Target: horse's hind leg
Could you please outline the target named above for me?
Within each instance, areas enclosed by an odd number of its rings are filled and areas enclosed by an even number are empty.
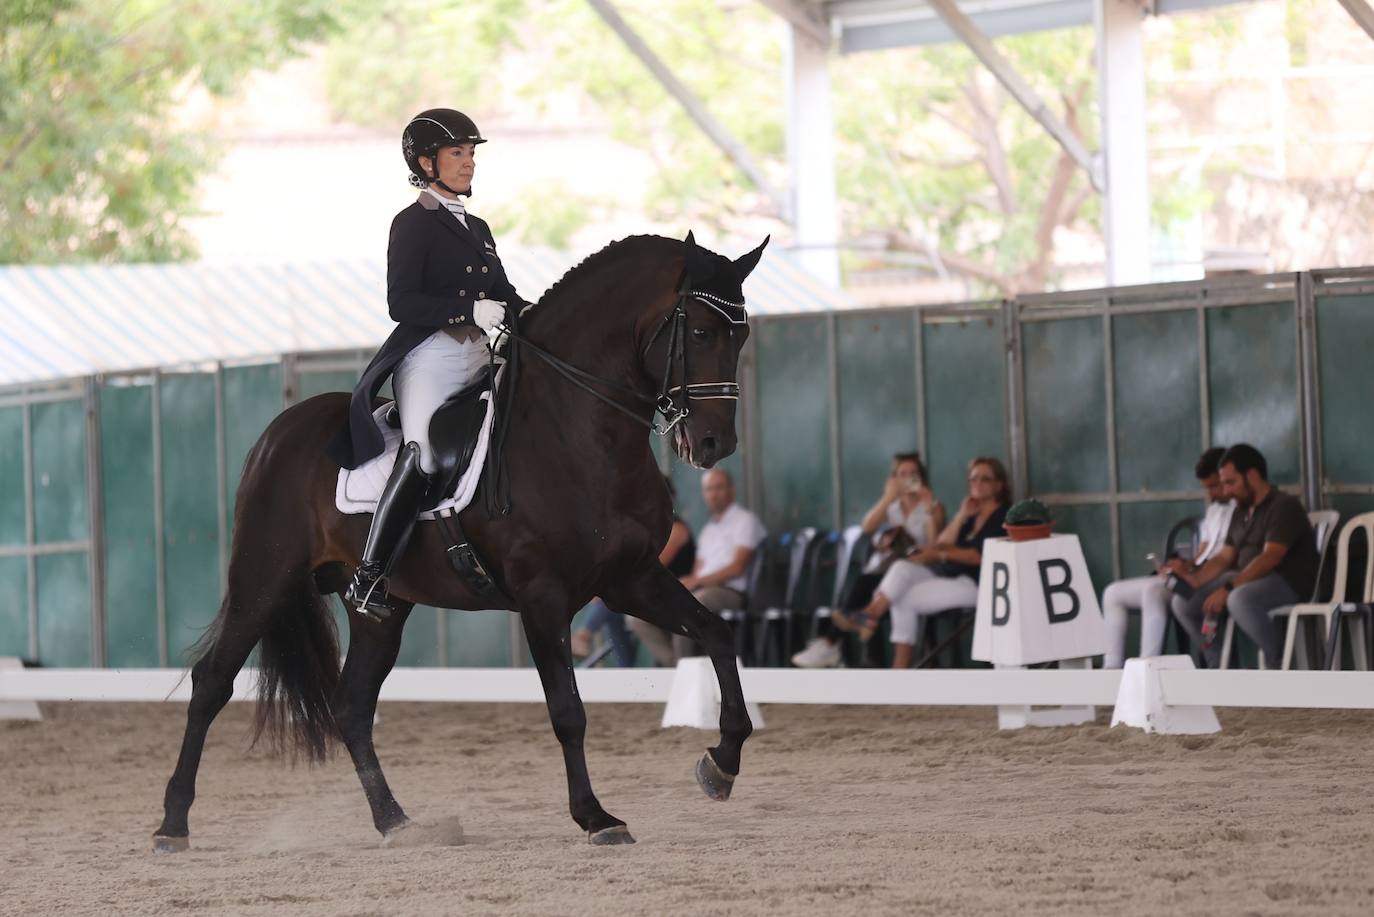
[[[256,608],[245,608],[233,604],[232,592],[224,601],[213,640],[192,668],[192,696],[188,708],[186,729],[176,767],[166,789],[164,803],[164,819],[154,835],[154,851],[159,852],[178,852],[189,848],[188,813],[195,796],[195,781],[207,733],[212,722],[232,696],[233,682],[266,625],[271,609],[266,603]]]
[[[636,616],[673,634],[683,634],[705,645],[715,670],[721,694],[720,743],[707,751],[697,765],[696,778],[708,796],[719,801],[727,800],[740,769],[742,745],[753,731],[741,685],[729,624],[707,609],[670,573],[660,564],[655,564],[618,582],[603,597],[613,610]]]
[[[623,821],[608,814],[598,801],[592,789],[584,751],[586,720],[585,711],[577,690],[570,648],[569,620],[565,605],[550,603],[537,609],[522,608],[521,615],[530,650],[541,680],[553,728],[563,750],[568,783],[571,815],[577,824],[588,833],[591,843],[599,845],[635,843]]]
[[[373,724],[378,696],[383,682],[394,666],[400,649],[403,626],[413,606],[402,606],[380,622],[349,611],[350,642],[344,667],[331,704],[335,722],[356,769],[371,810],[376,828],[385,838],[409,824],[409,820],[395,798],[384,776],[373,745]]]

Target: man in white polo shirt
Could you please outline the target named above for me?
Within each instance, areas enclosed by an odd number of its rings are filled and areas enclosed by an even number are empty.
[[[717,613],[725,609],[743,607],[749,567],[756,551],[767,532],[755,515],[734,502],[734,486],[730,475],[722,469],[711,469],[702,478],[702,495],[712,517],[698,535],[695,564],[692,571],[680,580],[707,609]],[[631,619],[630,627],[661,665],[672,666],[691,651],[691,639],[681,635],[670,635],[664,630],[638,619]]]

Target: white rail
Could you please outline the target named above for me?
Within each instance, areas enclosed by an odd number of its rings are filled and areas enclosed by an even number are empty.
[[[842,670],[743,669],[742,679],[747,699],[758,704],[817,704],[998,706],[1005,705],[1112,705],[1116,700],[1120,671],[1002,670]],[[1374,709],[1374,673],[1354,672],[1214,670],[1192,671],[1160,672],[1166,704],[1247,707]],[[0,700],[116,702],[185,701],[190,698],[190,681],[180,669],[0,669]],[[543,691],[533,669],[400,668],[390,674],[380,694],[383,701],[542,703]],[[675,671],[667,669],[578,670],[579,693],[586,702],[665,703],[668,698]],[[234,700],[253,700],[256,673],[247,669],[235,679]]]

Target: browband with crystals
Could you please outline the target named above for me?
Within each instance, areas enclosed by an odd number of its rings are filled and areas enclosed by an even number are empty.
[[[702,291],[691,291],[691,295],[720,313],[729,322],[734,325],[742,325],[747,323],[747,313],[743,303],[735,303],[710,293]]]

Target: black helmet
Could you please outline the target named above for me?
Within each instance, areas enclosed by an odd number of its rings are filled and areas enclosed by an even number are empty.
[[[402,137],[402,149],[404,158],[412,174],[410,180],[413,185],[424,187],[437,178],[427,175],[419,163],[419,156],[433,157],[441,147],[465,144],[478,144],[486,142],[472,119],[457,110],[440,108],[423,111],[414,117],[405,127]]]

